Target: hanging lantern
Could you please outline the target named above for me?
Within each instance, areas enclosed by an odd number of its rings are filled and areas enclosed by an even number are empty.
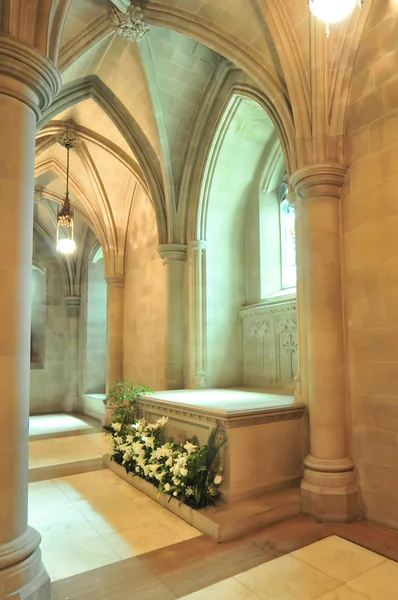
[[[326,35],[329,35],[329,23],[336,23],[342,21],[347,18],[354,9],[356,5],[362,6],[364,0],[309,0],[309,4],[310,10],[315,17],[326,23]]]
[[[57,251],[66,254],[71,254],[75,251],[73,209],[71,208],[69,194],[69,183],[70,149],[76,147],[77,141],[77,137],[75,131],[72,129],[65,129],[58,137],[58,142],[66,149],[67,153],[66,182],[66,192],[63,204],[57,215]]]

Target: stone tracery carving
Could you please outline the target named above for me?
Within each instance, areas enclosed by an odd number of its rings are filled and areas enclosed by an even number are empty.
[[[144,21],[143,14],[140,8],[136,6],[130,6],[124,14],[113,5],[110,15],[110,20],[115,32],[130,41],[137,42],[144,38],[149,33],[149,25]]]
[[[43,201],[44,199],[43,192],[41,189],[35,188],[34,191],[34,201],[35,203],[39,203]]]

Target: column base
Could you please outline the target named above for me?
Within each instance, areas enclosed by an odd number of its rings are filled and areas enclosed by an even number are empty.
[[[23,536],[4,546],[0,546],[0,598],[16,600],[51,600],[51,584],[49,576],[42,562],[41,555],[41,551],[39,547],[33,548],[36,544],[40,542],[40,535],[33,528],[28,528]],[[26,557],[29,552],[31,553]]]
[[[324,461],[309,456],[305,462],[305,468],[304,477],[301,484],[301,503],[302,513],[322,522],[350,522],[360,519],[362,515],[359,499],[359,492],[355,477],[353,465],[351,459],[345,459],[337,461]]]

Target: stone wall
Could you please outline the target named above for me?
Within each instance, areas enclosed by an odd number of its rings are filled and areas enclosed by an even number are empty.
[[[343,251],[345,271],[344,276],[344,289],[347,335],[348,376],[352,430],[352,450],[359,478],[364,510],[367,518],[398,528],[398,277],[398,203],[397,199],[398,179],[398,80],[397,63],[398,13],[391,2],[378,2],[373,8],[356,64],[348,113],[348,162],[351,166],[349,178],[342,200]]]
[[[166,286],[165,277],[166,271],[158,252],[158,238],[154,211],[149,199],[140,191],[134,201],[128,234],[126,258],[124,344],[124,379],[142,383],[159,390],[165,389],[165,333],[166,329],[165,314],[166,303],[165,298]]]
[[[34,234],[34,247],[33,260],[46,270],[46,304],[44,342],[44,360],[41,365],[31,364],[30,393],[30,413],[54,412],[62,410],[62,403],[68,390],[67,341],[68,328],[67,311],[64,301],[65,293],[65,282],[60,265],[55,254],[51,250],[41,235],[35,229]]]

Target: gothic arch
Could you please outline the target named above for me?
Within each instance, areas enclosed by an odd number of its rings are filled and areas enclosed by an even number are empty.
[[[89,98],[91,98],[101,107],[123,136],[135,155],[146,179],[155,211],[157,222],[159,243],[167,243],[166,215],[160,162],[151,145],[135,120],[121,102],[97,76],[92,75],[76,81],[66,86],[50,107],[44,113],[38,126],[39,130],[58,114],[71,106]]]
[[[261,92],[246,80],[242,80],[241,73],[237,79],[227,79],[222,88],[215,96],[213,103],[209,103],[207,98],[204,98],[203,106],[208,106],[206,119],[201,118],[196,121],[203,124],[192,136],[191,145],[187,154],[194,153],[194,159],[189,171],[185,173],[182,188],[185,192],[189,189],[190,193],[185,193],[182,199],[179,217],[179,232],[184,232],[186,240],[204,239],[206,216],[206,179],[209,175],[209,163],[213,161],[212,155],[214,148],[218,144],[217,139],[223,126],[223,121],[234,98],[248,98],[261,107],[271,120],[275,128],[283,153],[287,171],[289,175],[297,168],[297,159],[295,142],[293,132],[286,129],[275,108]]]

